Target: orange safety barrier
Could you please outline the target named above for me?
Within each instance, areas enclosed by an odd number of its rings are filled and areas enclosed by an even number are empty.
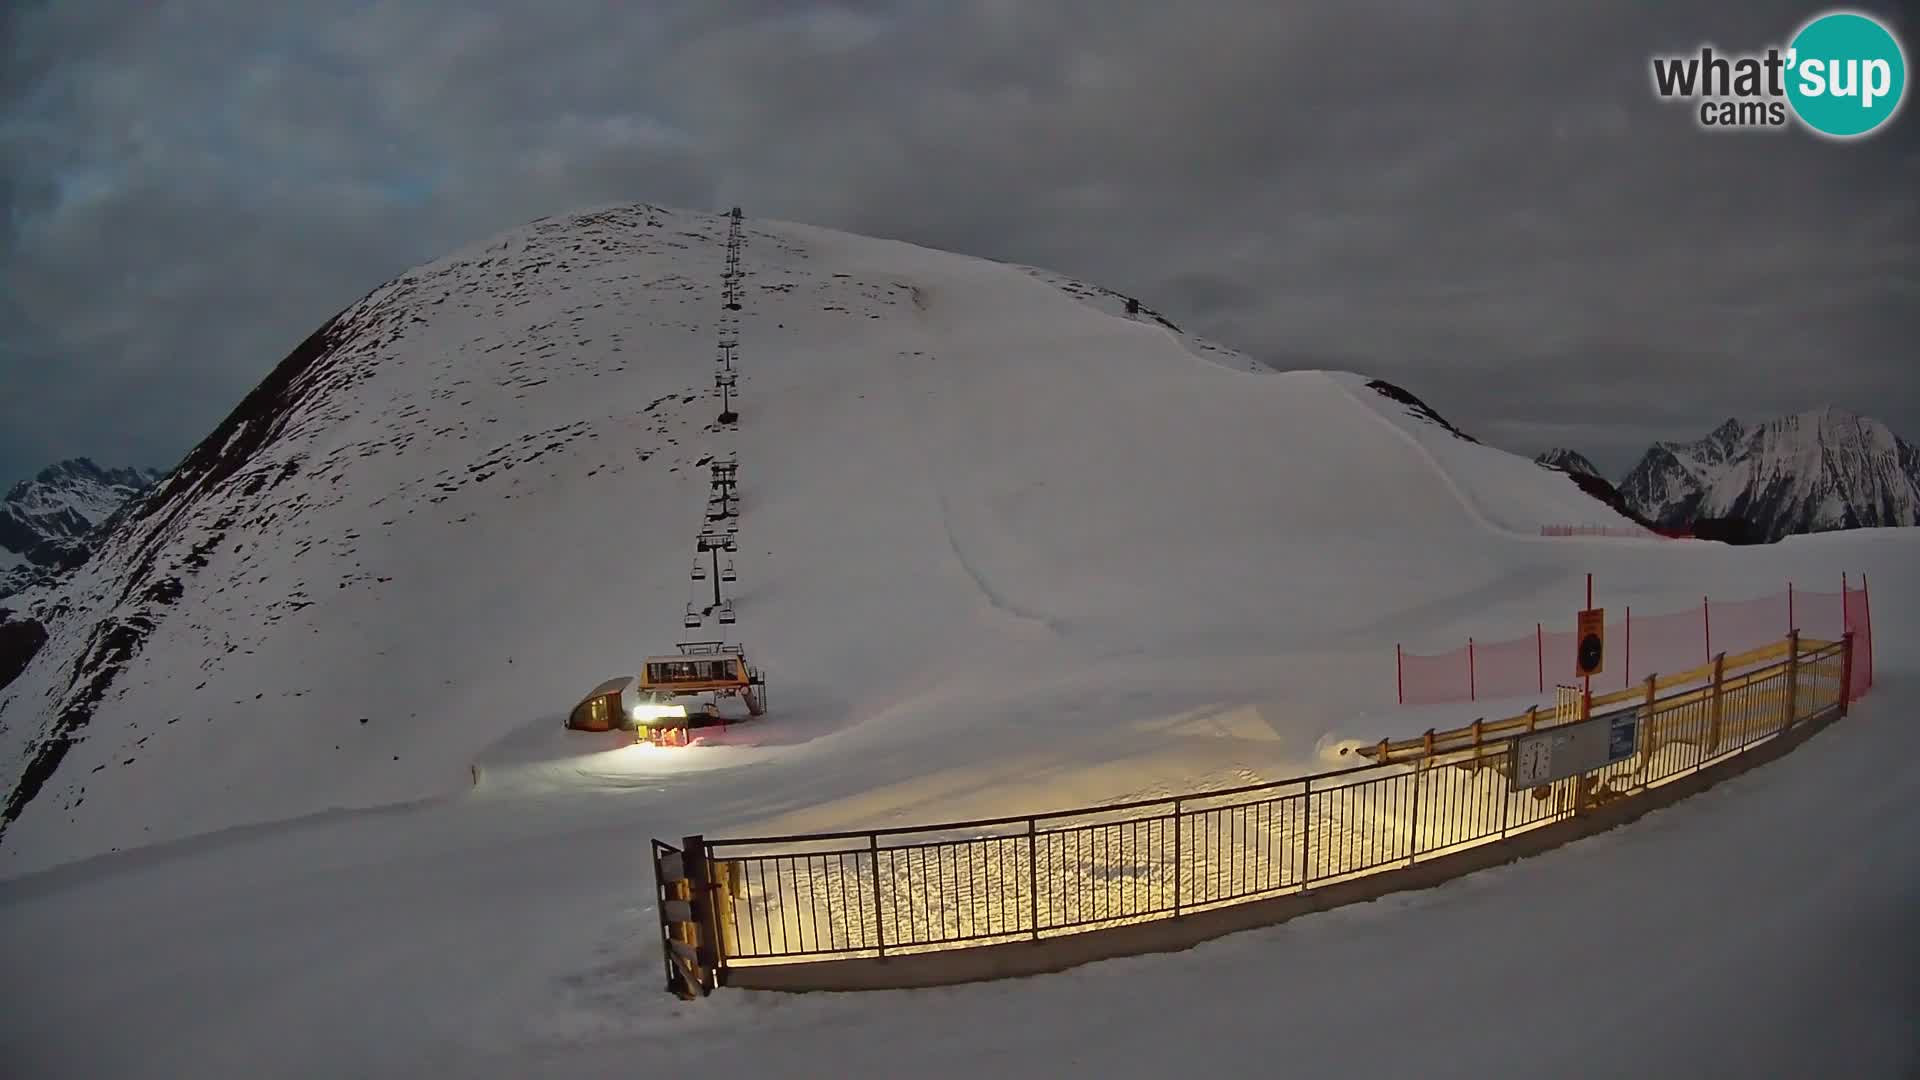
[[[1592,680],[1595,691],[1630,688],[1647,673],[1687,670],[1708,664],[1716,653],[1742,654],[1798,631],[1807,638],[1835,641],[1851,631],[1859,644],[1862,663],[1855,664],[1853,690],[1856,698],[1871,687],[1873,674],[1869,591],[1864,574],[1857,589],[1843,576],[1841,592],[1800,591],[1790,582],[1784,592],[1741,601],[1714,601],[1704,595],[1696,608],[1659,614],[1635,614],[1629,606],[1607,624],[1607,669]],[[1538,622],[1528,635],[1497,641],[1468,640],[1462,647],[1438,654],[1413,654],[1396,645],[1397,698],[1401,705],[1425,705],[1511,698],[1545,692],[1573,677],[1576,642],[1573,630],[1548,630]]]

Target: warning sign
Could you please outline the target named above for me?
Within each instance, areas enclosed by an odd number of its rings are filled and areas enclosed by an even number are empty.
[[[1576,640],[1576,676],[1589,676],[1601,673],[1604,668],[1604,609],[1588,609],[1578,613]]]

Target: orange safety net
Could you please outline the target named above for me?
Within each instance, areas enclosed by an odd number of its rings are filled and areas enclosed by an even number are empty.
[[[1797,628],[1803,638],[1836,641],[1849,631],[1856,636],[1851,696],[1858,697],[1873,685],[1870,597],[1864,578],[1857,589],[1843,580],[1843,592],[1812,592],[1789,586],[1780,593],[1739,601],[1715,601],[1705,596],[1693,609],[1643,615],[1626,608],[1608,622],[1606,658],[1602,672],[1591,680],[1595,691],[1625,688],[1654,675],[1685,671],[1711,663],[1715,654],[1735,655],[1781,641]],[[1576,634],[1569,630],[1548,631],[1540,623],[1526,636],[1488,642],[1472,639],[1460,647],[1438,654],[1415,654],[1396,647],[1398,698],[1406,706],[1509,698],[1546,692],[1548,688],[1576,679]]]

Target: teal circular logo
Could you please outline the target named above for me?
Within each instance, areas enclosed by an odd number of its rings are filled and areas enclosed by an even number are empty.
[[[1789,45],[1787,97],[1798,118],[1817,133],[1839,139],[1858,137],[1878,129],[1892,118],[1903,102],[1906,80],[1904,51],[1893,34],[1873,18],[1853,12],[1832,12],[1813,19],[1800,29]]]

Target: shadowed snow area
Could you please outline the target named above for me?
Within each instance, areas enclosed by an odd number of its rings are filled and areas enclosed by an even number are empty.
[[[0,962],[10,974],[0,1053],[33,1075],[510,1075],[783,1055],[803,1075],[1164,1075],[1190,1066],[1196,1038],[1228,1055],[1224,1073],[1271,1076],[1275,1053],[1309,1073],[1604,1075],[1621,1061],[1663,1062],[1633,1037],[1705,1047],[1717,1007],[1765,1017],[1754,1068],[1801,1059],[1760,1054],[1821,1018],[1761,974],[1756,949],[1788,950],[1807,987],[1832,987],[1835,964],[1891,964],[1847,930],[1795,941],[1843,904],[1887,923],[1920,878],[1891,835],[1911,833],[1914,778],[1896,715],[1913,693],[1914,532],[1873,530],[1739,549],[1701,543],[1540,538],[1541,523],[1617,518],[1561,473],[1463,438],[1358,373],[1271,371],[1057,274],[748,217],[741,312],[722,310],[726,218],[624,205],[537,222],[408,273],[341,314],[177,471],[69,585],[13,599],[49,636],[0,698],[0,752],[18,808],[0,844]],[[1340,764],[1335,745],[1473,719],[1480,706],[1397,710],[1393,644],[1424,652],[1572,621],[1591,570],[1601,603],[1649,613],[1872,575],[1879,687],[1857,714],[1778,765],[1631,829],[1428,894],[1330,914],[1191,951],[988,988],[806,1000],[730,994],[685,1007],[663,994],[645,839],[876,826],[1033,811],[1268,779]],[[768,676],[771,712],[683,750],[631,747],[628,735],[564,732],[560,718],[589,688],[686,638],[739,640]],[[739,459],[738,624],[682,628],[711,459]],[[1411,1055],[1483,1022],[1497,999],[1561,1033],[1557,1039],[1471,1039],[1474,1054]],[[1625,1002],[1574,1029],[1551,991],[1589,970]],[[1888,1076],[1898,1048],[1868,1031],[1822,1066]],[[716,424],[717,341],[737,334],[737,430]],[[1782,923],[1778,937],[1696,943],[1750,905]],[[1576,962],[1523,959],[1515,937],[1576,942]],[[1914,989],[1890,974],[1860,1030]],[[1884,772],[1862,742],[1892,740]]]

